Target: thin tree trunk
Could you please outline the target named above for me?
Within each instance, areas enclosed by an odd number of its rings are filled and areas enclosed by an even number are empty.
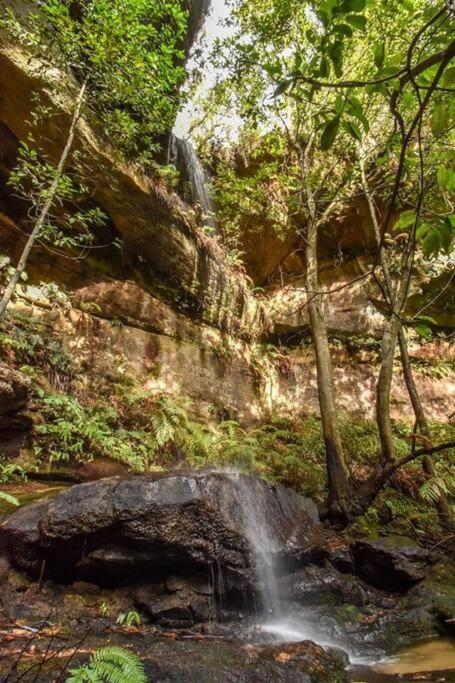
[[[19,260],[14,273],[5,289],[0,302],[0,317],[3,315],[14,293],[16,287],[26,267],[28,257],[33,246],[46,220],[55,197],[65,164],[68,158],[73,143],[76,128],[80,115],[86,89],[86,81],[84,81],[79,91],[73,116],[67,140],[58,164],[55,176],[50,188],[48,197],[40,212],[35,225],[29,236]]]
[[[326,452],[328,484],[328,504],[330,516],[346,519],[350,511],[351,488],[338,426],[332,365],[327,330],[322,303],[322,297],[319,279],[317,245],[318,247],[318,225],[316,217],[316,207],[313,193],[309,185],[307,176],[308,154],[308,146],[305,152],[300,149],[300,160],[305,189],[305,194],[308,217],[305,254],[306,258],[306,290],[310,324],[315,352],[316,360],[318,395]]]
[[[415,382],[409,356],[406,337],[400,320],[398,323],[398,342],[400,351],[403,374],[418,427],[421,433],[429,439],[431,438],[430,430]],[[380,230],[375,207],[373,201],[367,180],[365,170],[364,161],[361,157],[361,173],[363,189],[366,197],[377,243],[380,245]],[[395,305],[395,300],[393,284],[384,250],[382,247],[379,256],[387,294],[393,308]],[[451,512],[446,495],[442,491],[436,504],[441,523],[445,525],[451,522]],[[434,477],[436,473],[434,465],[429,456],[424,456],[422,462],[424,472],[430,477]]]

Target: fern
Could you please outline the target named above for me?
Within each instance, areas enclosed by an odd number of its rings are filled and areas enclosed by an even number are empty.
[[[137,655],[123,648],[112,646],[102,648],[92,654],[87,665],[74,669],[70,670],[71,677],[67,678],[66,683],[147,683],[147,678],[142,663]]]
[[[131,610],[127,612],[120,612],[115,622],[120,626],[124,626],[129,627],[134,626],[141,627],[141,617],[139,613],[135,610]]]
[[[437,502],[442,494],[450,497],[455,491],[455,476],[452,476],[445,479],[436,476],[425,481],[419,489],[419,495],[422,500],[433,504]]]
[[[18,506],[20,505],[19,500],[15,497],[2,491],[0,491],[0,500],[3,500],[11,505]]]

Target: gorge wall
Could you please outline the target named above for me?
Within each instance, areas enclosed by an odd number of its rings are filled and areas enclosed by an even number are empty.
[[[77,255],[39,245],[34,248],[28,266],[28,282],[14,304],[15,309],[57,335],[74,357],[82,376],[130,376],[146,388],[190,396],[198,413],[206,419],[233,418],[248,426],[273,414],[317,413],[315,364],[308,335],[302,276],[283,281],[283,273],[303,272],[297,244],[279,243],[265,231],[255,252],[247,251],[247,274],[230,267],[218,242],[199,229],[190,208],[162,181],[157,170],[146,176],[137,168],[120,161],[100,134],[83,121],[79,128],[76,146],[83,158],[94,201],[109,217],[87,258],[80,260]],[[363,280],[346,289],[341,286],[365,271],[372,239],[363,224],[362,207],[355,207],[324,233],[321,247],[325,258],[322,281],[336,291],[324,300],[333,344],[336,384],[340,408],[368,417],[373,415],[377,356],[382,320],[378,292]],[[6,182],[16,160],[19,141],[26,139],[34,92],[60,114],[42,123],[37,134],[44,150],[54,161],[63,147],[71,113],[71,82],[62,87],[62,74],[51,70],[4,39],[0,44],[0,252],[16,262],[31,226],[26,204],[16,198]],[[442,421],[450,418],[455,396],[454,350],[448,343],[413,343],[411,350],[418,388],[430,417]],[[412,417],[406,391],[397,367],[392,401],[393,417]],[[53,305],[39,292],[41,282],[53,282],[66,289],[71,297],[65,305]],[[454,311],[434,304],[431,312],[445,328],[455,326]],[[251,292],[251,280],[266,282],[266,294],[258,298]],[[416,307],[432,293],[415,292]],[[268,253],[268,261],[261,262],[261,252]]]

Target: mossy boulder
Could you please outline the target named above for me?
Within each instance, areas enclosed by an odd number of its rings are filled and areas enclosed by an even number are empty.
[[[432,613],[440,629],[444,632],[451,633],[455,632],[455,567],[452,563],[444,562],[440,562],[433,567],[428,577],[422,582],[410,590],[400,603],[405,608],[418,608],[423,607]]]

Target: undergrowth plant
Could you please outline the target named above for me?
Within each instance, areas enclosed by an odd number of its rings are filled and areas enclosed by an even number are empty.
[[[92,654],[87,665],[70,670],[70,676],[66,679],[66,683],[147,683],[147,679],[143,665],[137,655],[124,648],[113,646],[100,648]]]
[[[68,389],[75,372],[74,364],[71,356],[64,348],[56,334],[50,332],[46,325],[19,312],[15,312],[7,314],[0,318],[0,351],[9,363],[18,367],[24,366],[26,373],[34,376],[41,371],[53,387],[60,389]]]
[[[131,610],[127,612],[120,612],[116,620],[117,625],[122,626],[129,628],[133,626],[140,627],[142,622],[140,614],[135,610]]]

